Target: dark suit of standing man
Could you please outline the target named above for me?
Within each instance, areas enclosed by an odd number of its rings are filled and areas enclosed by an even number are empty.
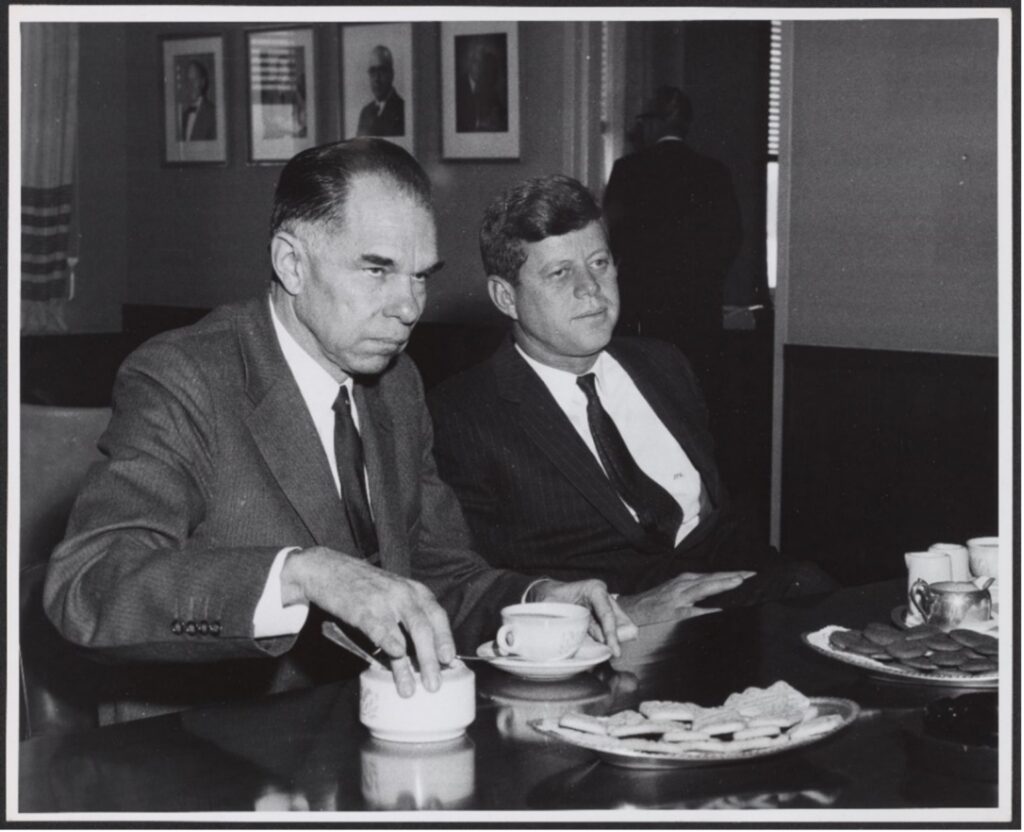
[[[377,45],[372,51],[369,72],[373,100],[364,106],[360,113],[357,129],[357,136],[374,136],[389,137],[405,135],[404,101],[393,87],[394,75],[393,58],[389,48]]]
[[[679,347],[693,365],[714,417],[718,408],[721,356],[723,283],[738,252],[742,237],[739,208],[729,171],[723,164],[691,149],[684,141],[692,116],[690,101],[677,87],[661,87],[641,117],[636,139],[646,147],[616,161],[603,198],[611,245],[619,270],[624,331],[665,339]]]
[[[597,204],[583,185],[568,177],[554,176],[525,181],[495,198],[485,213],[480,240],[491,300],[512,322],[512,337],[486,362],[441,384],[428,396],[435,427],[435,454],[440,474],[456,491],[473,534],[475,548],[498,567],[569,580],[600,576],[636,623],[687,617],[709,611],[693,606],[707,597],[712,605],[734,605],[835,587],[816,567],[785,562],[733,510],[718,474],[701,391],[687,361],[673,345],[647,338],[611,338],[618,315],[617,279]]]
[[[389,654],[399,693],[410,696],[416,685],[408,652],[411,643],[429,691],[440,685],[439,665],[454,660],[453,627],[464,651],[492,633],[498,608],[523,596],[591,604],[614,653],[617,625],[628,626],[600,582],[531,584],[529,578],[493,569],[467,548],[468,536],[454,497],[437,475],[431,452],[432,436],[418,375],[402,351],[425,304],[427,277],[440,266],[428,178],[409,153],[381,139],[358,139],[303,151],[284,167],[276,190],[270,242],[274,279],[268,295],[217,310],[197,325],[158,337],[129,357],[119,372],[114,394],[114,416],[99,445],[107,459],[92,471],[72,511],[67,536],[51,558],[45,589],[46,612],[65,637],[109,661],[129,663],[136,672],[119,688],[112,718],[123,719],[189,705],[288,689],[339,676],[345,662],[319,635],[318,620],[333,617]]]

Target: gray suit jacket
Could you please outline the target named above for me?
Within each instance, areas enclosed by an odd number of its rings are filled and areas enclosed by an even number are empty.
[[[194,326],[163,335],[145,344],[124,363],[115,385],[113,418],[99,445],[107,459],[91,471],[73,509],[66,538],[52,556],[45,589],[46,612],[64,636],[100,658],[133,665],[118,677],[114,698],[123,704],[117,718],[307,685],[339,673],[345,656],[318,636],[316,614],[298,637],[254,640],[251,621],[274,555],[284,546],[324,545],[347,553],[355,550],[321,443],[276,340],[265,297],[219,309]],[[471,649],[494,632],[499,607],[517,600],[529,579],[492,568],[468,549],[468,534],[457,500],[437,475],[432,454],[432,432],[419,377],[411,361],[402,354],[384,374],[355,386],[382,568],[426,582],[449,613],[461,650]]]

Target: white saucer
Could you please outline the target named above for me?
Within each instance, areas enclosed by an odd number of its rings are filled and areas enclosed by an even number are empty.
[[[485,659],[492,665],[515,676],[534,681],[555,681],[567,679],[607,660],[613,655],[607,646],[592,639],[588,638],[574,656],[567,659],[544,662],[531,661],[519,657],[503,656],[496,653],[493,641],[484,643],[477,648],[476,655]]]

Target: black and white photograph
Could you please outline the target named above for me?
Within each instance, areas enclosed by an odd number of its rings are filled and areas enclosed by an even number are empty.
[[[49,4],[8,7],[10,110],[7,328],[5,821],[16,826],[529,828],[1020,827],[1020,388],[1017,110],[1019,9],[971,7],[625,7],[93,6]]]
[[[519,66],[518,23],[459,22],[442,24],[442,114],[444,153],[446,158],[517,158],[519,154]]]
[[[309,28],[266,31],[254,31],[247,34],[250,160],[254,162],[285,162],[301,150],[311,147],[316,143],[316,85],[314,45],[314,30]]]
[[[413,23],[394,23],[370,25],[346,25],[342,27],[342,95],[344,107],[344,135],[348,137],[373,136],[386,138],[412,152],[414,132],[413,61]]]
[[[169,37],[163,41],[165,162],[169,164],[222,163],[226,161],[226,130],[223,38],[216,37],[188,38]]]

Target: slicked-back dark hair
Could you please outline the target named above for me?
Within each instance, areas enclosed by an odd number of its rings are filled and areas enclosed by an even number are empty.
[[[526,180],[509,188],[494,199],[486,209],[480,232],[481,254],[486,274],[500,276],[515,286],[518,282],[519,271],[526,259],[524,243],[538,242],[550,236],[558,236],[581,229],[593,222],[601,220],[601,209],[592,195],[579,181],[564,175],[551,175]]]
[[[427,208],[431,207],[431,189],[429,180],[418,162],[404,149],[383,139],[362,137],[306,149],[295,156],[284,167],[277,183],[270,225],[271,239],[280,230],[292,231],[300,223],[319,224],[340,222],[353,179],[362,175],[376,175],[389,179],[401,190]]]

